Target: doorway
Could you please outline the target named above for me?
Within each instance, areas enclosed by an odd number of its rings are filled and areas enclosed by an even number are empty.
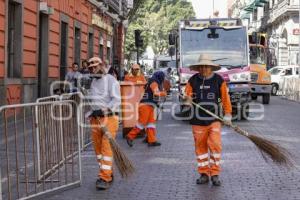
[[[38,72],[38,98],[48,96],[49,92],[48,81],[48,50],[49,34],[48,36],[49,30],[49,20],[48,15],[40,13],[39,20],[39,43]]]

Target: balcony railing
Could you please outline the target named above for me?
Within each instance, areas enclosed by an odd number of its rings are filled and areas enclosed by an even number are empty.
[[[298,0],[281,0],[283,1],[279,1],[279,3],[275,5],[274,6],[271,11],[270,14],[270,20],[269,18],[268,23],[272,23],[273,22],[277,19],[279,18],[288,12],[299,12],[299,4]]]

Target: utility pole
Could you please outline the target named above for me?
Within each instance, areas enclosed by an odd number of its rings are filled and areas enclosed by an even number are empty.
[[[135,47],[137,48],[137,64],[139,64],[139,46]]]

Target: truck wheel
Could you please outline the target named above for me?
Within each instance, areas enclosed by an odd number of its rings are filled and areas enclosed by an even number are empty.
[[[278,85],[273,83],[272,86],[272,90],[271,91],[273,92],[271,92],[273,96],[276,96],[277,94],[278,89]]]
[[[256,94],[252,94],[251,97],[252,100],[257,100],[258,96]]]
[[[263,104],[269,104],[270,100],[270,94],[264,94],[263,97]]]
[[[241,118],[243,120],[247,120],[249,116],[250,110],[249,111],[250,107],[247,103],[247,105],[242,105],[242,109]]]

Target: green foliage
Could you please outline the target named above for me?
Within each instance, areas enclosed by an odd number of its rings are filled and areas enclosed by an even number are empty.
[[[155,54],[163,54],[167,53],[168,45],[168,35],[171,30],[178,27],[179,20],[188,19],[195,16],[191,3],[183,0],[145,0],[142,6],[140,7],[130,23],[127,31],[125,49],[125,57],[129,60],[136,51],[134,40],[134,30],[138,29],[142,30],[142,35],[144,39],[144,47],[140,49],[140,53],[144,52],[147,46],[151,46],[153,49]]]

